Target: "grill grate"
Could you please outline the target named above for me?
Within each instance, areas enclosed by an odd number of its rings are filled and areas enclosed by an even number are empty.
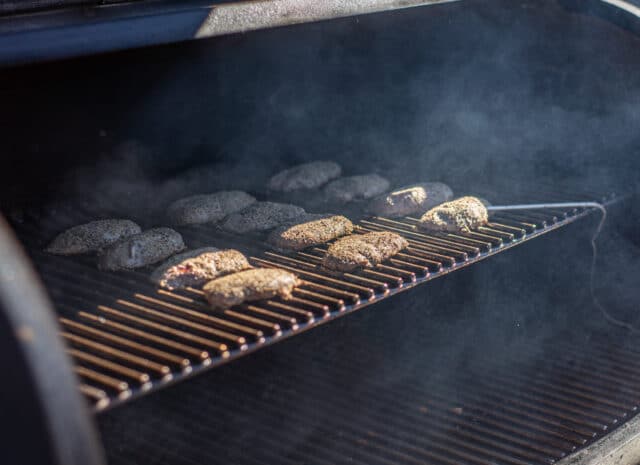
[[[22,224],[21,231],[61,316],[62,337],[67,341],[69,353],[75,361],[82,391],[97,411],[236,358],[364,307],[375,302],[474,263],[570,223],[591,213],[590,209],[568,208],[550,211],[501,212],[493,215],[489,224],[465,235],[454,234],[432,235],[419,232],[414,228],[416,219],[364,218],[357,223],[357,232],[389,230],[402,234],[410,243],[409,248],[386,262],[371,269],[330,276],[316,267],[326,250],[325,245],[289,255],[266,250],[262,237],[257,235],[239,239],[207,225],[181,229],[187,245],[194,248],[209,245],[236,247],[249,254],[253,265],[288,269],[304,280],[288,301],[276,298],[213,312],[207,306],[200,290],[168,291],[156,288],[148,279],[148,271],[110,273],[98,271],[91,257],[61,258],[41,253],[43,228]],[[568,197],[547,192],[544,201]],[[60,230],[59,225],[50,225],[51,231]],[[609,195],[603,202],[612,202],[615,198]]]
[[[99,417],[106,439],[119,447],[109,448],[111,462],[117,465],[161,458],[172,463],[220,463],[393,464],[541,465],[554,463],[588,445],[636,415],[639,403],[637,350],[611,340],[611,334],[591,336],[586,346],[573,334],[557,334],[545,341],[524,345],[505,360],[490,350],[462,368],[454,357],[429,359],[419,356],[420,341],[414,341],[405,353],[387,359],[395,368],[393,377],[382,377],[376,359],[382,353],[398,352],[393,338],[386,337],[386,327],[366,325],[374,347],[337,341],[337,352],[317,351],[317,347],[335,340],[335,335],[327,332],[313,343],[292,351],[282,345],[268,355],[243,361],[242,369],[224,369],[124,409],[118,409]],[[132,440],[126,427],[134,423],[143,425]],[[158,418],[176,418],[172,425],[152,421]],[[624,372],[611,367],[626,366]]]

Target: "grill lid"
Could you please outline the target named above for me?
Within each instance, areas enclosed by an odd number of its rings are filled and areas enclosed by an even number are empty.
[[[236,1],[214,0],[166,1],[138,1],[122,3],[112,0],[107,6],[95,0],[38,0],[17,2],[0,2],[0,14],[21,12],[28,8],[73,6],[77,8],[54,9],[15,16],[0,17],[0,66],[50,60],[159,44],[171,43],[241,32],[412,7],[457,1],[453,0],[265,0]]]

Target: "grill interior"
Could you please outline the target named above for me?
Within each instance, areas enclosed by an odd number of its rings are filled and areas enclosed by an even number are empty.
[[[214,225],[179,228],[189,248],[209,246],[237,248],[249,255],[254,266],[278,267],[292,271],[305,281],[288,301],[278,298],[235,306],[222,311],[210,311],[200,289],[189,288],[183,291],[169,291],[157,288],[149,279],[150,269],[111,273],[96,270],[94,257],[59,257],[42,253],[42,248],[66,223],[77,224],[98,218],[74,206],[66,206],[39,224],[26,221],[20,225],[20,231],[60,313],[61,335],[69,345],[69,353],[75,360],[77,373],[82,381],[80,388],[96,410],[101,410],[204,370],[224,363],[456,270],[460,269],[589,215],[593,210],[576,208],[494,213],[489,224],[468,234],[426,234],[415,230],[415,218],[392,219],[359,217],[357,232],[389,230],[402,234],[411,243],[409,248],[373,269],[330,275],[318,266],[327,246],[317,247],[290,254],[273,252],[258,233],[240,238],[217,229]],[[518,196],[504,196],[500,203],[547,202],[570,199],[576,201],[595,200],[608,204],[616,202],[616,195],[575,192],[560,193],[540,186]],[[354,217],[361,206],[356,205],[342,212]],[[120,216],[116,211],[107,216]]]
[[[275,172],[315,158],[339,161],[346,175],[374,172],[388,177],[394,187],[427,180],[447,182],[457,195],[480,195],[495,204],[582,201],[607,202],[610,215],[599,243],[596,294],[614,315],[639,327],[634,277],[638,268],[638,201],[617,202],[606,186],[619,193],[637,190],[638,103],[640,44],[635,35],[602,19],[565,9],[565,1],[478,0],[229,36],[213,40],[12,70],[2,74],[7,168],[0,173],[0,205],[32,257],[59,314],[62,332],[100,429],[110,465],[231,463],[236,464],[546,464],[560,461],[633,419],[638,407],[640,380],[637,336],[612,327],[593,304],[588,287],[591,253],[589,240],[599,218],[596,211],[572,209],[495,214],[490,226],[465,237],[430,237],[412,230],[415,219],[363,218],[360,206],[322,209],[348,215],[361,230],[397,230],[412,242],[409,252],[367,272],[331,277],[314,268],[323,248],[290,255],[269,251],[262,235],[231,237],[212,227],[180,228],[188,246],[238,247],[257,265],[295,269],[305,281],[293,300],[261,302],[214,313],[205,307],[199,291],[162,292],[148,282],[149,269],[124,273],[99,273],[92,257],[64,258],[42,254],[43,247],[61,229],[102,217],[130,217],[144,228],[166,224],[163,208],[180,196],[225,189],[244,189],[261,199],[304,204],[305,198],[269,197],[259,190]],[[447,274],[433,284],[415,286]]]

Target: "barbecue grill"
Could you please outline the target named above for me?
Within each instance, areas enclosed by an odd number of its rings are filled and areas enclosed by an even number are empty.
[[[638,247],[636,64],[640,58],[635,10],[632,2],[506,1],[414,2],[261,2],[93,4],[84,2],[10,2],[0,5],[0,44],[4,168],[0,176],[0,205],[7,222],[0,230],[0,287],[4,364],[16,373],[2,387],[7,463],[114,464],[270,463],[295,464],[639,464],[640,322],[635,314]],[[199,288],[164,290],[150,281],[151,267],[113,273],[97,269],[95,255],[57,256],[43,251],[52,238],[69,227],[102,218],[132,218],[145,229],[168,224],[166,206],[179,197],[224,189],[243,189],[261,200],[295,203],[314,213],[332,212],[350,217],[358,234],[385,230],[403,235],[410,247],[372,268],[336,273],[320,267],[327,243],[295,252],[275,251],[266,241],[268,233],[230,234],[215,224],[176,227],[190,249],[211,246],[241,250],[254,266],[290,270],[302,280],[289,299],[275,297],[213,311]],[[467,233],[428,233],[416,228],[420,215],[395,218],[368,215],[365,201],[323,204],[314,192],[274,193],[266,188],[268,178],[278,171],[315,158],[340,162],[345,176],[376,171],[398,187],[421,181],[446,181],[457,196],[472,195],[489,200],[490,222]]]

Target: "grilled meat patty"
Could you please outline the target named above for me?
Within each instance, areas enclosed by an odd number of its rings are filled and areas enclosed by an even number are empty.
[[[376,215],[393,217],[410,215],[416,213],[422,213],[436,206],[453,198],[453,193],[450,187],[445,184],[437,182],[431,183],[420,183],[400,188],[391,192],[372,199],[368,207],[368,211]]]
[[[98,265],[100,269],[111,270],[133,269],[156,263],[165,259],[176,253],[186,249],[181,235],[172,229],[163,227],[146,230],[139,234],[127,237],[113,244],[102,252]]]
[[[268,187],[273,190],[285,192],[301,189],[311,189],[319,187],[340,176],[342,171],[341,167],[337,163],[330,161],[313,161],[315,162],[304,163],[278,173],[269,180]]]
[[[284,298],[289,298],[293,289],[301,283],[294,274],[280,269],[264,268],[257,268],[228,275],[208,282],[203,288],[205,296],[212,308],[217,309],[222,309],[248,301],[252,301],[270,298],[277,296]]]
[[[484,225],[488,222],[488,213],[486,208],[482,201],[476,197],[466,196],[440,205],[431,209],[422,216],[418,224],[418,228],[429,231],[452,232],[468,232],[473,228]]]
[[[243,191],[221,191],[216,193],[208,194],[196,195],[180,199],[170,204],[167,210],[167,214],[171,222],[176,225],[197,224],[215,222],[219,221],[228,215],[241,210],[255,202],[255,198]]]
[[[222,224],[222,228],[228,231],[238,233],[244,233],[252,231],[260,231],[270,229],[297,218],[305,214],[305,210],[295,205],[271,202],[258,202],[251,205],[239,212],[229,215]]]
[[[324,258],[321,264],[327,269],[339,271],[350,271],[362,267],[372,267],[381,262],[390,258],[408,246],[408,242],[400,235],[390,232],[383,231],[351,235],[340,239],[330,245]]]
[[[152,281],[162,287],[172,290],[192,286],[198,286],[218,277],[252,268],[247,259],[242,253],[234,249],[222,250],[212,247],[206,247],[185,252],[171,257],[156,269],[151,276]]]
[[[61,255],[71,255],[95,252],[118,241],[123,238],[140,233],[142,228],[132,221],[124,219],[106,219],[104,220],[99,220],[75,226],[59,234],[47,247],[45,251],[49,253]]]
[[[351,221],[344,216],[336,215],[308,214],[301,217],[294,222],[286,224],[275,229],[268,237],[268,242],[277,248],[287,250],[301,250],[308,247],[325,243],[329,241],[353,232],[353,225]]]
[[[325,196],[328,201],[337,202],[348,202],[356,200],[368,199],[377,195],[381,194],[389,189],[390,184],[388,180],[376,174],[366,174],[340,178],[327,184],[324,189]]]

